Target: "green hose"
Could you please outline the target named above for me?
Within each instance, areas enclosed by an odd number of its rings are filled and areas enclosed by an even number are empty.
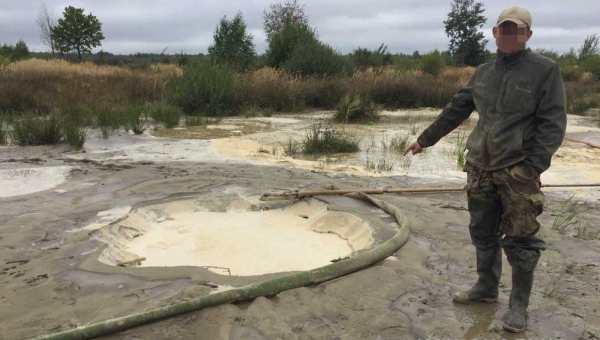
[[[115,318],[52,334],[44,335],[34,339],[70,340],[89,339],[132,328],[209,307],[228,303],[248,301],[263,296],[271,296],[287,290],[322,283],[357,271],[381,261],[394,253],[404,245],[408,239],[409,231],[409,221],[395,206],[361,193],[355,193],[348,196],[368,201],[395,217],[400,227],[397,233],[391,238],[379,246],[351,257],[329,265],[279,278],[268,280],[234,289],[196,298],[142,313]]]

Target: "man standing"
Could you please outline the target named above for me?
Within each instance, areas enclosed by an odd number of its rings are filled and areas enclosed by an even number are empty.
[[[514,6],[502,11],[493,32],[498,49],[496,59],[479,66],[468,82],[454,97],[432,124],[404,152],[418,154],[426,147],[432,146],[457,127],[476,109],[479,114],[479,121],[467,140],[467,192],[470,221],[469,227],[472,243],[476,248],[478,281],[470,290],[456,293],[453,299],[458,303],[496,302],[502,267],[502,247],[512,268],[512,288],[509,300],[509,312],[503,317],[504,329],[513,332],[521,332],[527,327],[526,314],[533,282],[533,274],[542,250],[546,249],[545,243],[535,235],[541,226],[535,218],[543,212],[544,196],[540,189],[540,174],[550,166],[552,156],[561,144],[566,130],[566,102],[564,86],[556,63],[552,60],[529,51],[525,46],[532,34],[531,28],[532,20],[530,13],[524,7]]]

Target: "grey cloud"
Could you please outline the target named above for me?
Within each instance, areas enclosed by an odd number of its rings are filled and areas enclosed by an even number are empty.
[[[97,16],[103,24],[103,31],[106,38],[100,48],[113,53],[159,52],[168,45],[170,53],[185,51],[189,53],[206,52],[206,48],[212,43],[212,35],[219,19],[225,15],[231,18],[239,11],[243,13],[259,53],[265,52],[266,44],[262,24],[263,11],[272,1],[266,0],[207,1],[179,0],[162,1],[158,0],[80,0],[69,2],[62,0],[46,0],[47,6],[59,14],[68,5],[81,7]],[[382,42],[388,45],[388,51],[410,53],[415,50],[424,51],[447,48],[448,40],[444,32],[443,23],[450,8],[450,0],[305,0],[304,4],[312,26],[317,29],[322,40],[346,54],[357,47],[377,48]],[[600,33],[597,15],[600,11],[600,1],[580,0],[552,2],[545,0],[530,0],[525,3],[533,15],[534,36],[530,42],[531,48],[543,47],[565,52],[571,47],[578,48],[587,34]],[[0,0],[0,42],[14,43],[23,38],[33,50],[46,50],[40,43],[35,20],[40,4],[39,0]],[[483,30],[490,41],[488,48],[496,49],[490,32],[497,16],[503,8],[513,4],[513,0],[483,0],[488,20]]]

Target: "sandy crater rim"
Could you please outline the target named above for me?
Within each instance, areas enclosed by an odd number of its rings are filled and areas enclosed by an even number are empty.
[[[151,205],[133,210],[125,219],[98,229],[91,233],[91,238],[104,242],[107,246],[100,254],[99,261],[111,265],[154,267],[193,266],[203,267],[223,275],[250,276],[281,272],[308,270],[330,264],[332,259],[342,258],[358,250],[368,247],[374,243],[373,232],[368,222],[351,213],[329,210],[326,203],[313,199],[307,199],[284,206],[280,203],[255,203],[236,194],[214,195]]]

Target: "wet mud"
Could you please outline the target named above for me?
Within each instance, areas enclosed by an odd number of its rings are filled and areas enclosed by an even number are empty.
[[[232,276],[196,266],[116,266],[99,260],[107,244],[91,236],[94,231],[121,221],[132,211],[148,205],[199,195],[218,195],[236,190],[243,197],[257,197],[266,192],[327,187],[354,188],[453,186],[464,182],[464,174],[457,168],[454,157],[443,158],[444,149],[454,148],[457,136],[450,136],[423,156],[432,158],[412,172],[393,171],[377,173],[365,171],[360,154],[319,168],[319,161],[256,152],[262,146],[267,149],[292,137],[300,140],[306,126],[323,113],[309,115],[262,118],[271,121],[270,130],[206,140],[137,136],[121,133],[104,140],[92,136],[83,153],[62,145],[51,147],[0,147],[0,166],[2,181],[35,179],[34,173],[47,173],[48,169],[62,169],[56,182],[44,181],[50,187],[23,184],[0,198],[0,339],[21,339],[164,306],[205,294],[286,274],[278,273],[250,276]],[[600,224],[600,197],[597,189],[547,189],[540,236],[550,245],[540,259],[529,307],[529,330],[517,336],[502,331],[501,316],[507,311],[510,286],[509,266],[505,258],[499,303],[470,306],[454,305],[451,298],[454,291],[467,288],[476,281],[475,254],[468,235],[469,218],[464,193],[377,195],[400,208],[411,220],[411,235],[407,244],[391,257],[367,269],[327,283],[291,290],[242,304],[218,306],[105,337],[104,339],[395,339],[595,339],[600,337]],[[541,177],[544,183],[599,182],[600,151],[566,141],[554,157],[552,168]],[[379,211],[347,197],[323,197],[332,210],[360,216],[373,230],[373,244],[384,241],[394,232],[393,219]],[[387,125],[345,127],[362,135],[362,144],[382,135],[381,128],[391,134],[410,133],[411,126],[402,113],[393,113]],[[570,117],[570,138],[598,138],[599,129],[583,117]],[[556,219],[575,209],[578,223],[563,230],[552,230]],[[435,162],[443,163],[438,172],[419,170]]]

